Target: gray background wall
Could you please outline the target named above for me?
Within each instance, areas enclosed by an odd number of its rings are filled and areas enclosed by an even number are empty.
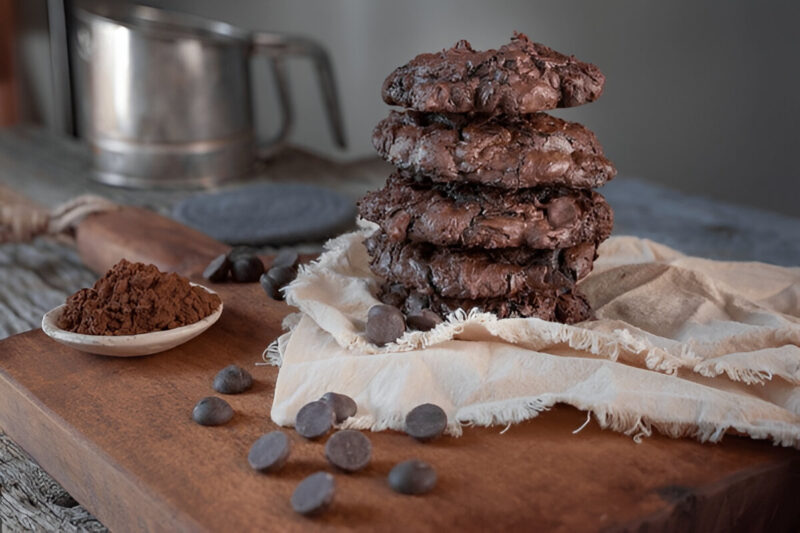
[[[556,113],[593,129],[622,175],[636,176],[682,190],[800,216],[800,158],[796,155],[800,117],[800,33],[796,28],[800,10],[798,2],[698,1],[641,2],[615,0],[519,1],[441,0],[292,0],[144,0],[150,4],[224,20],[248,28],[295,32],[316,38],[330,49],[337,71],[351,147],[347,152],[336,152],[324,121],[322,106],[310,65],[292,61],[291,76],[297,103],[297,123],[292,139],[297,143],[342,159],[372,155],[369,139],[372,126],[389,112],[379,97],[381,81],[391,70],[420,52],[440,50],[465,37],[477,48],[496,47],[506,42],[515,29],[543,43],[597,64],[607,76],[606,92],[597,103]],[[260,123],[269,130],[271,93],[264,72],[258,72]]]

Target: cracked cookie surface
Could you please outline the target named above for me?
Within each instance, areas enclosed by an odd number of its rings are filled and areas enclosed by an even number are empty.
[[[395,173],[388,179],[385,188],[367,194],[359,203],[359,212],[362,217],[378,224],[392,242],[407,240],[444,246],[474,247],[490,249],[516,247],[543,249],[566,248],[586,241],[601,242],[610,235],[613,225],[613,212],[601,194],[589,190],[553,189],[526,189],[512,192],[499,189],[460,184],[434,185],[416,180],[407,174]]]
[[[381,288],[378,298],[385,303],[401,308],[406,314],[412,314],[424,309],[430,309],[444,318],[450,313],[460,309],[467,311],[476,308],[484,312],[494,313],[500,318],[537,318],[569,324],[580,322],[591,318],[591,308],[586,298],[579,290],[575,289],[560,293],[553,290],[543,290],[519,296],[475,299],[463,299],[442,297],[435,294],[425,294],[412,290],[408,290],[400,284],[385,283]]]
[[[522,33],[515,33],[510,42],[496,50],[477,51],[464,39],[451,48],[437,53],[420,54],[406,64],[394,70],[383,83],[382,94],[385,103],[425,112],[479,113],[516,115],[563,107],[572,107],[596,100],[602,93],[606,78],[595,65],[577,60],[574,56],[567,56],[539,43],[534,42]]]
[[[553,186],[576,188],[591,188],[600,186],[615,176],[617,170],[606,157],[595,135],[584,126],[542,113],[515,117],[496,117],[392,111],[373,131],[372,144],[382,157],[400,169],[425,176],[435,182],[465,181],[507,189]]]
[[[364,241],[370,258],[370,269],[377,275],[392,283],[398,283],[411,290],[426,294],[449,298],[471,299],[505,297],[526,294],[539,290],[567,290],[590,272],[596,251],[596,243],[590,242],[561,250],[535,250],[524,248],[516,248],[493,250],[473,250],[438,247],[427,243],[391,242],[383,233],[377,232]]]

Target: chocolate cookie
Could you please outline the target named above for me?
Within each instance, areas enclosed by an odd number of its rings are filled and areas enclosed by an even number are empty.
[[[585,297],[576,289],[558,294],[553,290],[544,290],[514,297],[504,297],[473,299],[446,298],[433,294],[423,294],[417,291],[405,289],[402,285],[388,283],[383,285],[378,296],[380,300],[400,308],[409,315],[423,309],[429,309],[443,317],[458,309],[468,311],[474,308],[495,314],[500,318],[527,318],[532,317],[569,324],[573,324],[591,318],[591,308]]]
[[[421,54],[391,73],[383,83],[382,96],[386,103],[425,112],[480,113],[516,115],[563,107],[572,107],[596,100],[602,94],[605,78],[596,66],[559,53],[544,45],[531,41],[524,34],[515,33],[510,42],[497,50],[475,51],[466,40],[459,41],[455,46],[442,52]]]
[[[382,190],[368,193],[359,203],[359,213],[364,218],[379,224],[390,240],[396,242],[408,240],[446,246],[475,247],[488,249],[518,247],[549,249],[570,247],[582,242],[601,242],[610,235],[613,224],[613,212],[602,196],[589,190],[549,189],[523,189],[513,192],[494,188],[460,184],[434,185],[420,183],[409,177],[396,173],[391,176]]]
[[[510,297],[538,290],[568,289],[590,272],[595,255],[596,245],[592,241],[562,250],[535,250],[524,248],[485,250],[458,249],[437,247],[428,243],[392,242],[382,233],[378,232],[364,241],[370,257],[372,271],[377,275],[393,283],[399,283],[412,290],[425,294],[434,294],[447,298],[477,299],[481,298]]]
[[[433,114],[392,111],[373,131],[372,144],[384,159],[401,169],[425,176],[436,182],[468,181],[508,189],[549,186],[580,188],[598,187],[615,176],[616,170],[612,163],[604,157],[602,148],[593,133],[582,125],[542,113],[515,117],[497,117]]]

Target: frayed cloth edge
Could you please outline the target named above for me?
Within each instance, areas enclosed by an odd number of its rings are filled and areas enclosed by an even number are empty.
[[[512,399],[466,407],[456,412],[456,421],[450,421],[444,433],[458,438],[462,433],[462,427],[486,427],[503,426],[503,432],[511,425],[535,418],[541,413],[548,410],[557,404],[567,404],[578,408],[595,420],[601,429],[607,429],[627,435],[639,444],[645,438],[653,435],[654,431],[671,438],[692,438],[700,442],[720,442],[728,431],[732,430],[747,434],[750,438],[772,441],[774,445],[800,448],[800,428],[787,424],[778,423],[767,426],[748,424],[718,424],[701,420],[668,422],[653,420],[630,409],[601,405],[586,409],[577,406],[556,395],[545,394],[538,396]],[[405,417],[395,416],[377,419],[371,416],[362,415],[347,420],[341,424],[341,428],[377,431],[392,430],[403,431]]]

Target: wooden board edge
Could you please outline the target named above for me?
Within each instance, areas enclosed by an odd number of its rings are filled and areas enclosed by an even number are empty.
[[[789,457],[779,461],[753,467],[719,480],[710,485],[695,487],[672,486],[660,494],[663,499],[671,502],[666,508],[628,523],[615,525],[605,529],[605,533],[638,532],[681,532],[694,531],[706,533],[722,533],[730,531],[800,531],[800,507],[794,504],[796,497],[800,492],[800,457]]]
[[[29,390],[15,380],[0,365],[0,425],[8,436],[19,445],[50,475],[81,504],[114,532],[137,531],[205,531],[204,527],[184,513],[177,514],[166,502],[153,495],[149,495],[133,473],[122,469],[102,450],[85,438],[64,420],[39,401]],[[9,337],[4,344],[20,341],[22,345],[45,334],[39,329]],[[123,506],[113,495],[124,492],[127,500]],[[135,509],[148,509],[147,514],[136,514]],[[59,453],[52,453],[52,447],[59,447]]]
[[[177,272],[186,276],[199,274],[213,257],[229,251],[230,247],[198,231],[169,218],[144,208],[128,206],[122,206],[117,210],[89,215],[76,228],[75,245],[85,265],[98,274],[102,274],[124,257],[128,260],[155,264],[160,270]]]

